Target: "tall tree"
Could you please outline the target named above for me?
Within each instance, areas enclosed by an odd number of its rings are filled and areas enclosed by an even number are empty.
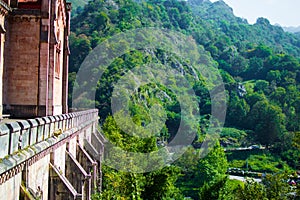
[[[277,173],[279,174],[272,175],[268,175],[264,178],[262,182],[264,185],[266,189],[266,194],[267,198],[271,200],[271,199],[282,200],[287,200],[291,199],[291,197],[293,190],[290,186],[287,181],[288,179],[288,175],[284,173]]]
[[[248,119],[255,132],[256,140],[262,144],[268,146],[275,142],[275,141],[279,139],[280,135],[284,133],[285,129],[285,116],[282,112],[281,108],[275,105],[270,104],[268,101],[264,100],[265,101],[260,101],[255,104],[249,114]]]
[[[182,189],[184,194],[191,197],[195,199],[199,199],[199,189],[203,187],[203,195],[209,187],[219,188],[222,181],[226,176],[225,174],[227,170],[227,160],[223,149],[218,142],[217,143],[204,158],[200,158],[201,153],[199,149],[197,150],[191,147],[186,152],[177,162],[176,160],[176,165],[180,167],[182,171],[183,176],[178,179],[178,186]]]
[[[164,199],[173,198],[178,199],[182,198],[180,191],[176,188],[175,183],[179,175],[179,171],[178,167],[172,166],[167,166],[164,168],[153,172],[143,173],[134,173],[118,171],[107,167],[104,168],[104,184],[103,192],[97,197],[104,199],[131,199],[135,200],[146,199]],[[109,116],[105,121],[103,128],[104,133],[114,145],[120,147],[124,150],[130,152],[151,152],[157,150],[156,141],[156,137],[146,138],[139,138],[129,135],[121,130],[116,123],[113,117]],[[121,160],[125,158],[121,154],[118,163],[120,165],[124,165],[128,162]],[[136,124],[140,124],[140,120],[141,116],[132,116]],[[126,118],[122,118],[122,124],[129,124]],[[124,166],[130,168],[140,167],[133,165],[131,166]],[[119,117],[123,115],[122,112],[115,114]]]
[[[254,181],[250,179],[251,180],[247,180],[245,184],[239,188],[236,195],[237,199],[242,200],[268,200],[267,198],[266,191],[265,187],[261,184]]]

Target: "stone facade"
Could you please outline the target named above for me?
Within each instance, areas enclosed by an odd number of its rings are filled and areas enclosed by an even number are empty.
[[[68,87],[68,58],[69,54],[68,41],[70,22],[70,15],[71,5],[62,0],[0,0],[0,121],[3,113],[8,114],[13,118],[33,118],[22,120],[3,120],[0,124],[0,189],[1,199],[13,200],[18,199],[39,199],[60,200],[73,199],[90,200],[92,194],[101,189],[102,174],[101,165],[105,140],[98,131],[98,110],[89,110],[73,113],[68,113],[67,99]]]
[[[3,89],[3,75],[4,57],[4,46],[6,29],[5,28],[5,20],[8,13],[11,9],[10,8],[6,3],[0,0],[0,120],[2,119],[3,107],[2,107]]]
[[[12,10],[6,14],[6,27],[5,39],[4,50],[4,59],[2,60],[4,64],[3,89],[3,105],[4,113],[9,115],[14,118],[29,118],[41,116],[55,115],[67,113],[67,91],[68,59],[69,53],[68,42],[70,13],[71,5],[63,0],[6,0],[6,6]]]
[[[37,199],[62,200],[73,199],[90,200],[92,193],[96,192],[94,188],[100,189],[101,185],[101,162],[103,154],[104,142],[101,135],[97,132],[98,110],[88,110],[79,112],[33,119],[7,123],[0,123],[0,163],[0,193],[3,199],[11,200],[20,199]]]
[[[62,0],[0,0],[0,117],[2,118],[2,112],[16,118],[32,118],[23,120],[7,120],[0,123],[0,189],[1,199],[13,200],[20,199],[24,200],[33,199],[65,200],[70,199],[90,200],[93,193],[101,190],[102,180],[101,164],[103,156],[105,139],[98,131],[98,110],[94,109],[73,113],[68,113],[67,98],[68,86],[68,58],[69,54],[68,41],[70,22],[70,13],[71,5]]]

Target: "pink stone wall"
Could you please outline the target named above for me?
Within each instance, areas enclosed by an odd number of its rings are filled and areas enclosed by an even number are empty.
[[[27,187],[32,189],[36,194],[40,188],[40,191],[42,191],[42,194],[43,198],[41,199],[48,199],[48,195],[49,181],[48,183],[49,175],[49,170],[50,154],[48,154],[48,155],[39,160],[39,162],[37,162],[28,167]]]
[[[20,193],[20,187],[22,180],[22,174],[20,173],[9,179],[5,184],[1,184],[0,186],[0,190],[1,198],[4,197],[3,199],[8,200],[14,200],[19,199]]]
[[[62,113],[63,87],[63,79],[64,57],[64,32],[66,24],[66,14],[64,11],[65,9],[61,3],[57,4],[60,5],[55,8],[55,16],[57,16],[57,18],[54,23],[54,32],[57,43],[54,47],[53,51],[54,50],[52,58],[53,66],[53,97],[52,101],[53,105],[53,114],[57,115]]]
[[[7,31],[5,47],[5,65],[4,78],[5,86],[3,98],[4,104],[11,105],[36,105],[38,102],[38,79],[39,57],[40,24],[40,19],[36,18],[24,17],[21,18],[17,16],[18,17],[11,17],[9,20],[8,31]]]
[[[53,165],[59,169],[60,169],[61,174],[65,175],[65,167],[66,151],[66,144],[65,144],[61,146],[54,151],[52,157],[53,155]]]

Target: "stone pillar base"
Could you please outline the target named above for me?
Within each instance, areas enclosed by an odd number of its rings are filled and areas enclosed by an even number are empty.
[[[8,114],[13,118],[34,118],[39,117],[46,116],[46,106],[27,105],[4,105],[4,107],[3,112]]]

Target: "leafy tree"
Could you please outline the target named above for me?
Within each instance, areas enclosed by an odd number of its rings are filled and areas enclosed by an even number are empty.
[[[248,55],[250,56],[248,57],[266,58],[271,55],[272,55],[272,49],[269,47],[264,45],[260,45],[258,46],[254,49],[250,51],[249,51]],[[260,23],[262,23],[266,22],[267,25],[269,23],[267,23],[265,19],[261,20],[259,18],[257,23],[259,23],[259,21],[263,21]]]
[[[221,200],[237,200],[236,194],[239,188],[243,186],[245,184],[241,181],[237,180],[232,180],[228,178],[227,177],[225,184],[221,190],[220,190],[218,199]]]
[[[280,154],[283,160],[284,160],[292,167],[296,169],[299,165],[300,161],[300,137],[300,132],[287,132],[281,140],[282,142],[276,144],[276,145],[278,148],[277,152],[276,153]]]
[[[227,113],[226,122],[226,126],[241,127],[241,128],[245,127],[245,123],[247,115],[250,110],[250,108],[245,99],[241,98],[240,98],[236,95],[232,94],[230,100],[229,105]]]
[[[255,91],[263,91],[261,92],[268,93],[269,91],[269,82],[268,82],[264,80],[257,80],[255,84]]]
[[[82,34],[77,36],[73,33],[71,33],[70,38],[70,47],[72,54],[72,55],[70,58],[70,67],[69,71],[72,72],[77,72],[80,66],[84,59],[88,54],[91,50],[91,45],[90,41],[86,35]]]
[[[225,186],[227,179],[227,177],[220,180],[218,180],[209,183],[205,182],[203,186],[201,187],[199,195],[201,197],[198,199],[202,200],[213,199],[219,199],[219,197],[223,187]]]
[[[236,194],[237,199],[248,200],[253,199],[257,200],[261,199],[266,200],[271,200],[275,199],[282,200],[286,200],[291,199],[291,195],[293,191],[287,182],[288,178],[286,174],[282,173],[277,173],[279,174],[271,175],[267,175],[264,179],[263,177],[262,183],[258,183],[250,179],[248,179],[244,185],[244,187],[240,187]]]
[[[251,179],[247,179],[244,185],[245,186],[240,186],[240,188],[238,190],[236,195],[237,199],[244,200],[268,200],[265,187],[259,183],[256,182]]]
[[[270,82],[274,81],[276,84],[280,83],[281,81],[281,72],[278,70],[270,70],[267,74],[267,75],[266,79]]]
[[[183,197],[180,190],[175,185],[175,181],[176,183],[179,173],[180,175],[180,170],[178,167],[174,166],[169,166],[171,167],[166,167],[162,169],[159,171],[152,172],[147,174],[145,174],[146,183],[145,184],[144,190],[141,195],[142,199],[148,200],[161,199],[182,199]]]
[[[285,129],[285,117],[280,108],[280,107],[273,105],[266,101],[258,101],[253,107],[250,112],[248,116],[248,119],[250,123],[250,126],[254,127],[254,130],[256,135],[256,140],[260,142],[260,143],[268,146],[274,142],[279,139],[280,135],[284,133]]]
[[[263,179],[263,183],[266,189],[267,198],[270,199],[286,200],[290,199],[289,196],[292,191],[291,188],[287,182],[288,178],[287,174],[281,173],[277,173],[279,174],[271,175],[267,175],[266,178]]]
[[[275,102],[278,106],[283,106],[285,102],[286,92],[286,91],[283,87],[279,87],[270,95],[270,99],[273,101],[271,102]]]
[[[218,143],[217,143],[215,147],[208,153],[208,155],[203,158],[200,158],[200,150],[196,150],[190,147],[180,159],[176,161],[176,165],[182,169],[183,176],[178,179],[178,186],[183,190],[183,194],[191,197],[197,199],[199,198],[199,188],[203,187],[203,196],[209,190],[210,186],[216,184],[214,187],[216,187],[215,190],[222,185],[222,181],[226,176],[225,174],[227,170],[227,160],[225,156],[224,150],[222,149]]]
[[[226,132],[232,131],[231,136],[238,132],[231,127],[251,129],[247,131],[250,144],[254,139],[262,144],[272,147],[271,153],[278,155],[292,167],[296,167],[299,162],[299,149],[292,135],[300,132],[300,69],[299,64],[300,48],[300,38],[296,35],[285,33],[280,27],[272,26],[267,19],[259,18],[256,24],[250,26],[246,20],[234,16],[232,9],[222,1],[213,3],[208,1],[175,1],[152,0],[145,2],[138,2],[130,0],[105,1],[101,0],[92,0],[72,18],[71,26],[70,45],[71,50],[69,84],[69,100],[71,104],[72,88],[84,83],[75,83],[75,76],[82,62],[92,49],[108,38],[122,31],[146,27],[154,27],[172,29],[193,37],[198,45],[202,45],[212,57],[207,57],[218,65],[229,97],[226,126],[231,126]],[[104,73],[96,88],[86,88],[87,92],[92,92],[96,90],[96,101],[84,99],[83,104],[95,104],[100,111],[99,115],[110,140],[127,151],[140,152],[150,152],[158,148],[156,144],[157,140],[168,141],[175,135],[181,120],[180,107],[179,103],[172,93],[162,86],[145,86],[132,96],[129,107],[134,123],[139,124],[152,122],[147,112],[155,103],[161,103],[166,109],[167,119],[158,136],[142,139],[126,135],[110,116],[111,112],[110,104],[113,86],[127,70],[153,62],[165,65],[182,67],[197,96],[197,100],[200,113],[199,119],[201,127],[188,118],[183,119],[185,125],[197,128],[198,132],[197,144],[201,144],[205,135],[200,132],[204,132],[211,112],[211,99],[204,80],[195,81],[190,78],[193,67],[174,56],[160,50],[146,49],[130,51],[116,59]],[[235,190],[227,188],[228,181],[224,179],[226,168],[226,158],[221,148],[217,145],[206,158],[199,159],[199,150],[189,148],[186,155],[176,163],[176,167],[170,166],[153,173],[142,174],[122,173],[109,168],[104,168],[105,179],[103,193],[97,197],[104,199],[183,199],[178,188],[187,196],[191,196],[196,199],[203,195],[207,198],[225,199],[226,190]],[[241,199],[264,199],[267,187],[262,188],[254,183],[249,183],[249,188],[243,188]],[[248,93],[242,97],[236,94],[236,82],[243,82]],[[115,50],[122,46],[129,49],[129,45],[122,41],[118,44],[113,44]],[[98,70],[98,65],[91,70],[91,80],[95,79]],[[154,97],[158,92],[167,98],[160,98]],[[227,199],[233,199],[232,192],[226,191],[232,196]],[[122,119],[124,124],[128,123],[127,119]],[[141,37],[141,42],[149,39]],[[255,194],[252,198],[246,194]],[[268,154],[269,160],[274,157]],[[78,5],[78,0],[72,0]]]
[[[267,100],[266,95],[265,97],[264,93],[260,92],[256,92],[252,93],[246,95],[246,100],[250,107],[250,108],[254,108],[253,107],[257,102]]]
[[[263,59],[256,57],[251,57],[249,60],[249,66],[244,76],[247,78],[245,79],[254,79],[263,78],[263,74],[262,72],[264,68],[264,63]]]
[[[142,199],[159,199],[178,198],[182,198],[182,196],[175,184],[179,174],[179,169],[174,166],[169,166],[157,171],[145,173],[133,173],[117,171],[108,167],[104,167],[104,186],[103,191],[100,196],[103,199],[133,199],[137,200]],[[156,138],[154,137],[142,139],[124,133],[117,125],[114,119],[110,115],[106,120],[102,130],[112,143],[126,151],[133,152],[151,152],[157,150],[156,142]],[[119,155],[120,158],[118,162],[119,165],[126,165],[126,160],[123,164],[122,155]],[[133,117],[136,124],[140,124],[140,117],[138,116]],[[122,124],[129,124],[126,118],[124,118]],[[127,166],[129,170],[139,166]],[[115,115],[123,115],[122,113],[118,113]]]
[[[103,200],[108,199],[116,199],[121,200],[125,199],[142,200],[141,195],[141,193],[143,189],[143,185],[145,181],[145,176],[144,178],[141,174],[137,174],[117,171],[113,169],[103,166],[103,189],[101,193],[99,194],[94,195],[94,200],[103,199]]]

